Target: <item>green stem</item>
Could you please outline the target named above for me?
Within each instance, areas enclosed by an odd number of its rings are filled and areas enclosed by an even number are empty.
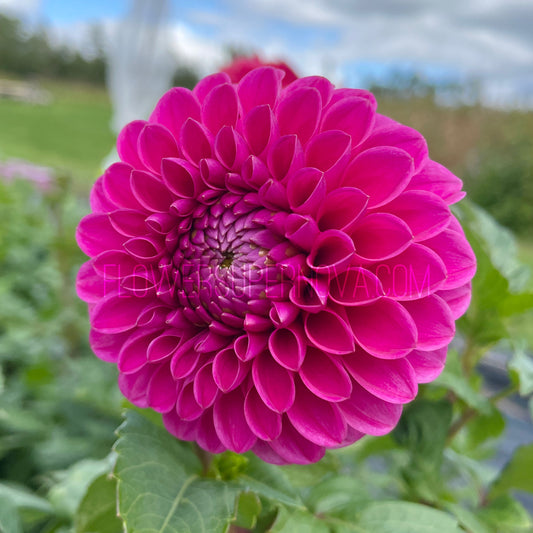
[[[210,453],[204,450],[195,443],[194,442],[193,447],[195,453],[199,459],[202,465],[202,474],[205,478],[208,475],[213,458],[213,454]]]
[[[472,419],[479,415],[479,413],[475,408],[470,407],[463,412],[463,413],[450,427],[447,438],[446,443],[448,445],[450,444],[458,432]],[[518,390],[518,386],[512,382],[511,384],[488,399],[492,405],[496,405],[501,400],[512,395]]]

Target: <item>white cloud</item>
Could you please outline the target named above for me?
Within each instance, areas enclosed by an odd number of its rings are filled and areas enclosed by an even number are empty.
[[[27,14],[31,15],[37,13],[42,0],[0,0],[0,12],[4,12],[10,14],[23,15]]]

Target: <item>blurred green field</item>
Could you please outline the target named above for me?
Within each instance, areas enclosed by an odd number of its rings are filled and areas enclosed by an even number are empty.
[[[0,159],[12,157],[26,159],[34,163],[46,165],[72,174],[82,190],[87,190],[98,174],[102,161],[112,148],[114,141],[114,137],[109,128],[111,116],[111,106],[106,92],[102,89],[87,85],[55,82],[42,83],[42,88],[50,92],[54,101],[49,105],[37,105],[0,98]]]

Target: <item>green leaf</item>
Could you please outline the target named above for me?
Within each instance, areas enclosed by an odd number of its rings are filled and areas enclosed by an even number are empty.
[[[457,520],[447,513],[424,505],[408,502],[393,501],[395,502],[373,502],[362,507],[354,508],[351,514],[346,514],[343,520],[333,519],[329,521],[333,526],[335,533],[461,533]]]
[[[118,518],[116,508],[116,480],[110,478],[108,474],[104,474],[94,480],[81,502],[75,517],[75,533],[121,533],[123,530],[121,520]]]
[[[0,498],[8,498],[16,508],[24,524],[31,523],[49,515],[54,514],[54,509],[48,501],[34,494],[24,487],[16,485],[6,484],[0,483]]]
[[[219,532],[224,532],[235,516],[235,501],[239,490],[236,484],[201,477],[202,465],[190,446],[177,440],[166,431],[156,426],[140,414],[126,410],[125,421],[119,429],[119,438],[115,447],[118,456],[115,468],[115,474],[118,480],[118,509],[128,532],[132,533]]]
[[[510,533],[531,532],[533,525],[531,517],[521,504],[510,496],[504,495],[492,501],[477,514],[485,522],[491,526],[499,533]]]
[[[419,399],[409,406],[404,413],[393,433],[393,438],[410,452],[410,463],[402,469],[402,474],[413,498],[434,501],[438,500],[442,487],[440,471],[443,459],[443,453],[452,416],[452,406],[447,400],[433,401]]]
[[[503,433],[506,423],[503,414],[495,407],[491,405],[490,413],[486,414],[481,414],[472,419],[466,426],[466,430],[460,435],[463,437],[461,450],[465,446],[468,450],[479,458],[479,452],[487,452],[487,447],[481,449],[481,445],[490,439],[495,439]],[[455,440],[456,445],[461,436]]]
[[[527,445],[521,446],[516,449],[511,459],[506,465],[497,479],[493,483],[489,494],[492,499],[506,493],[509,489],[515,489],[529,492],[533,492],[533,443]]]
[[[523,346],[517,346],[515,348],[513,356],[508,366],[512,381],[519,385],[519,391],[522,396],[528,396],[533,393],[533,358],[526,351]]]
[[[491,413],[491,405],[487,398],[478,392],[464,375],[459,359],[459,355],[456,350],[449,350],[447,357],[446,366],[441,374],[433,383],[433,385],[443,386],[452,391],[468,405],[474,408],[482,413],[487,415]]]
[[[110,473],[114,459],[112,455],[102,460],[85,459],[76,463],[66,471],[55,473],[59,480],[49,491],[49,499],[55,509],[61,516],[73,518],[90,485],[96,478],[105,473]]]
[[[445,503],[445,508],[453,514],[455,515],[459,522],[465,529],[471,533],[493,533],[479,518],[475,513],[457,504]]]
[[[258,516],[260,515],[262,507],[258,496],[252,492],[243,492],[238,497],[236,509],[236,518],[234,522],[235,526],[246,529],[253,529],[256,525]]]
[[[309,495],[306,499],[307,506],[315,513],[334,513],[356,503],[367,502],[370,498],[368,491],[357,478],[345,476],[335,476],[318,484],[312,488]]]
[[[283,468],[266,463],[253,454],[246,454],[248,462],[243,472],[242,471],[236,481],[244,490],[251,490],[264,497],[288,506],[304,508],[302,501],[298,493],[291,484]]]
[[[16,507],[12,500],[6,496],[0,495],[0,533],[23,533],[21,521]]]
[[[330,529],[326,524],[326,523],[307,511],[297,509],[289,511],[284,507],[280,507],[276,519],[268,533],[329,533]]]

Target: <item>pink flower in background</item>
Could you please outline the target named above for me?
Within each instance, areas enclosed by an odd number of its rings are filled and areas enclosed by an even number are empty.
[[[271,66],[282,70],[285,74],[282,80],[282,87],[284,87],[296,80],[297,76],[291,68],[284,61],[274,62],[266,62],[260,59],[258,55],[254,55],[250,56],[238,56],[230,63],[222,68],[221,71],[227,73],[230,77],[232,83],[238,83],[247,73],[256,68],[264,66]]]
[[[365,435],[384,435],[396,426],[404,404],[416,397],[418,384],[435,380],[444,365],[447,347],[455,333],[454,321],[465,312],[469,302],[476,259],[448,205],[462,199],[462,181],[430,158],[422,135],[377,113],[375,98],[366,90],[336,89],[323,77],[299,78],[283,88],[284,71],[269,66],[252,70],[235,84],[227,73],[218,73],[201,80],[193,91],[176,87],[162,97],[148,121],[134,121],[124,128],[117,141],[121,162],[113,164],[96,183],[91,194],[92,213],[81,220],[76,237],[81,248],[91,258],[81,269],[77,280],[78,295],[89,303],[92,348],[100,359],[118,364],[120,390],[132,403],[161,412],[168,431],[211,452],[251,450],[266,461],[276,463],[307,463],[319,460],[326,449],[348,445]]]
[[[10,159],[0,163],[0,178],[7,182],[10,182],[16,179],[22,179],[34,183],[36,187],[42,191],[48,191],[53,187],[54,181],[54,173],[51,168],[37,165],[24,160],[16,159]]]

